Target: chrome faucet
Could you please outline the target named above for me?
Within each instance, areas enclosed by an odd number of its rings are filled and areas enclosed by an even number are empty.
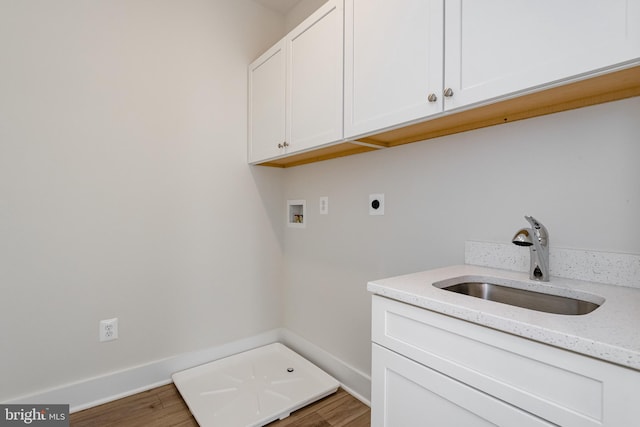
[[[532,228],[524,228],[519,230],[512,239],[513,243],[519,246],[529,247],[530,251],[530,279],[540,281],[549,281],[549,235],[547,230],[541,223],[531,216],[525,216],[525,219],[530,223]]]

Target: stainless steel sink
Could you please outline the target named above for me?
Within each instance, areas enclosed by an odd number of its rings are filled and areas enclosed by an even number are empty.
[[[596,303],[579,299],[522,289],[481,281],[473,282],[469,281],[442,287],[440,288],[444,290],[487,300],[520,307],[543,312],[567,315],[581,315],[589,313],[597,309],[600,305]]]

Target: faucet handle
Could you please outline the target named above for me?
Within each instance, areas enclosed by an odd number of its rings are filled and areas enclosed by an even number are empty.
[[[540,222],[533,217],[525,215],[525,219],[530,223],[534,230],[536,235],[543,246],[548,246],[549,234],[545,226]]]
[[[524,217],[531,225],[533,227],[537,229],[539,229],[543,227],[541,223],[534,218],[535,217],[525,215]]]

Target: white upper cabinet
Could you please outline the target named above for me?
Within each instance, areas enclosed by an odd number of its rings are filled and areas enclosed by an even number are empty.
[[[249,67],[249,162],[276,166],[293,165],[426,139],[481,127],[638,95],[637,77],[640,70],[640,0],[481,0],[329,0]]]
[[[283,40],[263,54],[249,66],[249,103],[248,154],[250,162],[255,162],[274,157],[284,153],[285,133],[285,69],[286,63],[285,44]]]
[[[288,152],[294,152],[341,140],[343,132],[343,15],[343,0],[330,0],[286,36],[287,62],[287,132]]]
[[[443,0],[345,0],[345,137],[347,138],[428,116],[442,111],[443,62]]]
[[[345,0],[345,137],[350,138],[425,119],[442,112],[478,103],[484,103],[551,85],[566,80],[635,61],[640,57],[640,0],[570,0],[559,2],[552,0],[526,1],[496,0]]]
[[[548,0],[526,1],[500,0],[447,0],[445,16],[445,88],[452,88],[453,95],[445,99],[445,110],[472,104],[533,88],[640,58],[640,0],[580,0],[562,1]]]
[[[343,134],[343,21],[344,13],[342,0],[330,0],[294,29],[278,43],[262,55],[249,66],[249,106],[248,157],[250,163],[258,163],[290,154],[341,141]]]

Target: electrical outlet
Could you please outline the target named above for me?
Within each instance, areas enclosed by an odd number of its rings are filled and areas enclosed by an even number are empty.
[[[384,194],[369,194],[369,215],[384,215],[384,210],[385,206],[384,199]]]
[[[99,338],[100,342],[110,341],[118,339],[118,318],[113,318],[111,319],[101,320],[99,324]]]

